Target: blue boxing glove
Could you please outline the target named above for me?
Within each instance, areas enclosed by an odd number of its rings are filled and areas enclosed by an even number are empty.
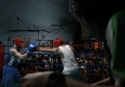
[[[24,51],[25,54],[26,52],[29,56],[31,51],[32,52],[37,51],[34,49],[38,46],[34,43],[31,43],[28,48],[28,49]]]
[[[36,47],[38,46],[34,43],[31,43],[28,48],[29,53],[30,52],[34,52]]]

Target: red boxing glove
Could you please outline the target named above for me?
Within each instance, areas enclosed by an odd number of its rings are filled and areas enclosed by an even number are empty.
[[[40,47],[38,45],[35,49],[35,51],[39,51]]]

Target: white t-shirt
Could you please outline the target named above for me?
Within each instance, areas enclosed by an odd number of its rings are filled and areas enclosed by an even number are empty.
[[[71,72],[69,71],[79,68],[78,64],[75,58],[75,56],[73,52],[69,46],[70,45],[63,45],[65,46],[60,46],[59,48],[62,52],[64,56],[65,57],[60,59],[62,59],[63,67],[64,65],[63,73],[67,74]]]

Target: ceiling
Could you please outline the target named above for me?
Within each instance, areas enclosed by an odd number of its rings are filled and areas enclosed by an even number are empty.
[[[69,10],[69,0],[0,0],[0,25],[1,25],[5,23],[5,24],[10,23],[10,19],[11,21],[11,25],[12,23],[12,21],[15,17],[15,19],[18,18],[34,25],[41,27],[41,26],[45,28],[48,26],[55,25],[57,25],[61,23],[68,23],[72,21],[73,19],[73,18],[70,13]],[[13,22],[15,22],[14,25],[17,21],[16,20],[14,21]]]

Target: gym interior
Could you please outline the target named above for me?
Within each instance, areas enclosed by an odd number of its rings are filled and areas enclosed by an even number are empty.
[[[76,59],[79,64],[80,70],[80,78],[81,82],[88,83],[93,83],[109,77],[108,63],[107,56],[107,50],[105,45],[103,41],[101,41],[94,37],[89,34],[85,29],[81,29],[81,27],[77,20],[74,17],[69,11],[69,4],[68,0],[1,0],[0,3],[0,56],[0,81],[2,78],[2,71],[4,63],[4,58],[6,58],[8,51],[9,48],[13,45],[14,41],[13,41],[15,37],[19,37],[24,38],[24,46],[23,51],[27,48],[30,43],[33,42],[40,46],[49,48],[53,48],[53,40],[61,36],[64,40],[65,44],[71,45],[76,49],[77,53],[77,57]],[[51,53],[43,53],[37,52],[32,54],[28,57],[21,61],[18,66],[18,70],[19,70],[22,76],[24,76],[29,73],[34,73],[40,71],[40,72],[47,71],[60,71],[60,73],[63,69],[63,65],[58,55],[55,55]],[[21,85],[19,84],[15,84],[14,87],[18,87]]]

